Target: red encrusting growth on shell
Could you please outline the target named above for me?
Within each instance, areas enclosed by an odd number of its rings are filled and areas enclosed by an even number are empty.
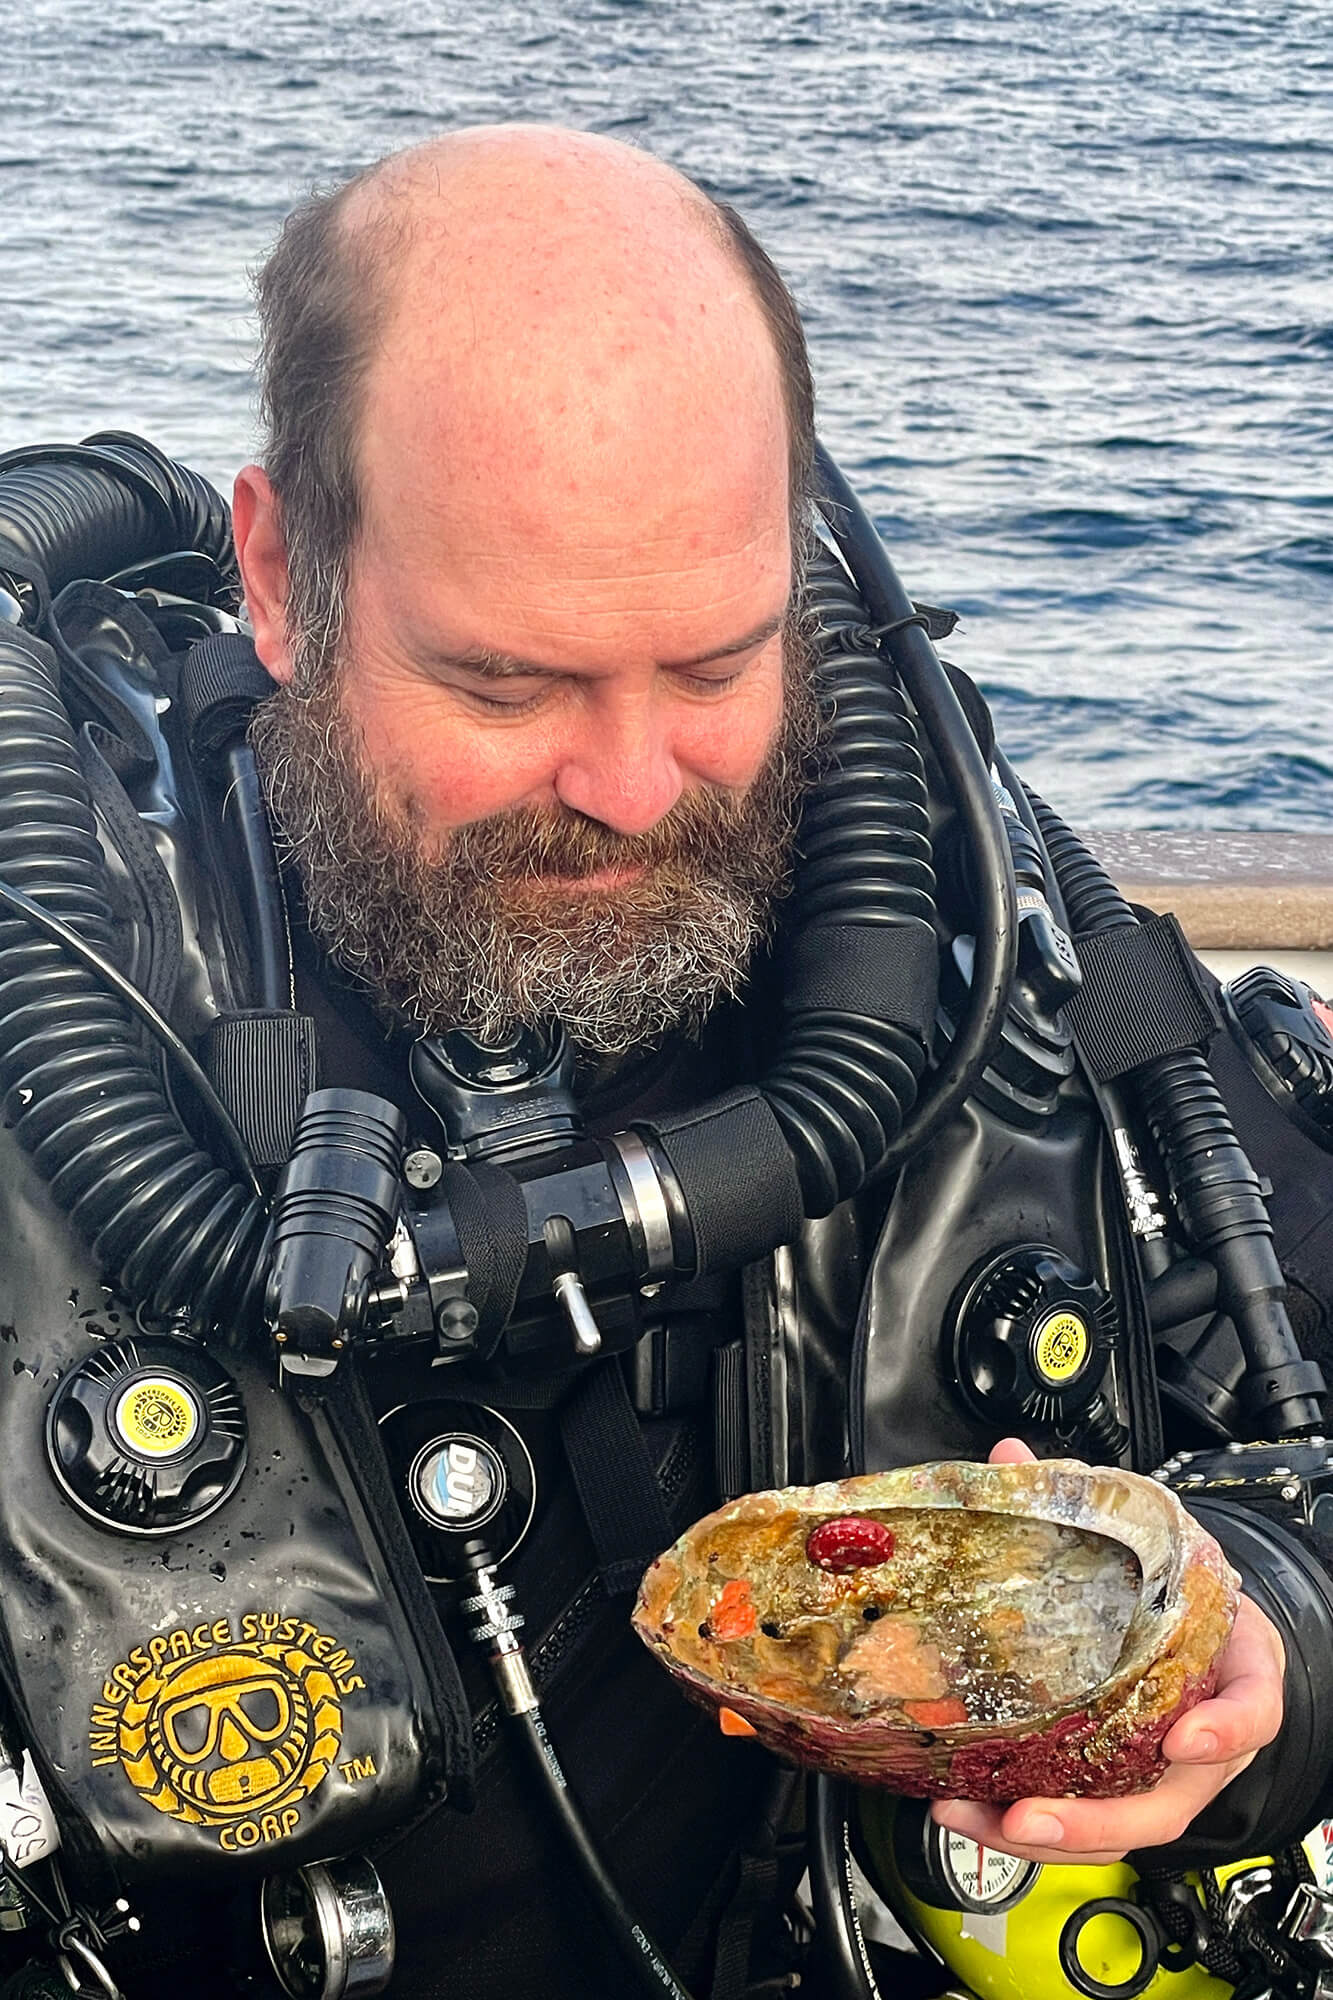
[[[747,1638],[753,1634],[757,1625],[757,1613],[751,1598],[751,1586],[748,1579],[738,1578],[727,1582],[709,1614],[707,1621],[713,1637],[722,1643]]]
[[[806,1552],[810,1561],[820,1568],[838,1574],[845,1574],[860,1569],[879,1565],[890,1560],[894,1554],[895,1540],[893,1533],[884,1523],[865,1517],[849,1515],[825,1521],[812,1530],[806,1542]]]

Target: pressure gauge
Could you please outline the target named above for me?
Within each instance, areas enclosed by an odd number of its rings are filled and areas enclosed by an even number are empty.
[[[903,1800],[898,1807],[893,1830],[894,1855],[905,1885],[921,1900],[937,1908],[992,1915],[1006,1912],[1028,1893],[1040,1872],[1040,1865],[982,1845],[965,1835],[938,1825],[923,1802]]]
[[[1039,1865],[994,1848],[983,1847],[969,1837],[931,1822],[935,1837],[932,1842],[937,1870],[951,1901],[961,1909],[972,1912],[994,1914],[1008,1910],[1028,1892],[1038,1873]]]

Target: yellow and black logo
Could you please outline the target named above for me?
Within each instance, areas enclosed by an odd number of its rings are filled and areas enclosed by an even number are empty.
[[[1072,1310],[1064,1309],[1051,1315],[1039,1328],[1035,1345],[1035,1366],[1048,1381],[1065,1383],[1079,1371],[1088,1353],[1090,1342],[1087,1326],[1081,1317]]]
[[[180,1821],[218,1829],[221,1848],[233,1852],[289,1835],[300,1818],[299,1804],[324,1781],[338,1756],[343,1734],[343,1696],[365,1686],[347,1650],[307,1621],[274,1613],[245,1613],[235,1628],[227,1617],[189,1629],[155,1635],[112,1669],[91,1712],[90,1747],[94,1766],[117,1763],[146,1804]]]
[[[124,1391],[115,1407],[113,1425],[122,1443],[137,1455],[148,1458],[164,1458],[185,1450],[194,1440],[200,1427],[200,1413],[193,1398],[182,1384],[166,1375],[142,1377]]]

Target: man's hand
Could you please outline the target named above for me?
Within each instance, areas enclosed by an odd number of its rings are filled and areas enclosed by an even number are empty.
[[[1180,1838],[1190,1823],[1277,1733],[1281,1723],[1284,1656],[1277,1630],[1253,1602],[1242,1596],[1232,1637],[1220,1660],[1215,1692],[1172,1726],[1161,1746],[1170,1768],[1152,1791],[1120,1799],[1027,1798],[1003,1808],[962,1801],[939,1801],[932,1809],[937,1821],[982,1843],[1037,1862],[1097,1865],[1112,1863],[1130,1849],[1166,1844]],[[1007,1438],[991,1452],[991,1463],[1023,1463],[1035,1456],[1019,1440]]]

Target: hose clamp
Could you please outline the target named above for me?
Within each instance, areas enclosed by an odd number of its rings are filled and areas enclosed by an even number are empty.
[[[635,1131],[627,1130],[612,1136],[609,1142],[615,1149],[624,1168],[635,1207],[637,1222],[642,1232],[648,1277],[669,1273],[674,1267],[675,1249],[669,1209],[649,1148]]]
[[[287,1875],[269,1876],[263,1886],[261,1902],[263,1940],[273,1969],[289,2000],[361,2000],[384,1989],[392,1974],[395,1949],[394,1922],[377,1870],[366,1857],[354,1855],[306,1866]]]

